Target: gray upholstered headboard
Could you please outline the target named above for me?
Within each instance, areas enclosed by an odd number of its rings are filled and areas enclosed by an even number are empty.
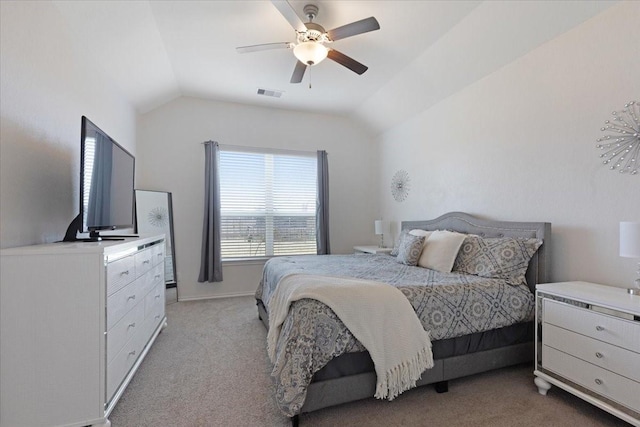
[[[551,224],[546,222],[526,222],[496,221],[483,219],[461,212],[450,212],[432,220],[416,221],[402,221],[401,229],[445,230],[449,230],[467,234],[474,234],[486,237],[512,237],[529,238],[534,237],[544,241],[531,260],[526,275],[527,284],[534,293],[536,284],[549,282],[550,260]]]

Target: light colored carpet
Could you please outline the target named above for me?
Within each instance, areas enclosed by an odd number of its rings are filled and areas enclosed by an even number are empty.
[[[113,427],[176,426],[289,426],[289,420],[280,413],[274,401],[266,347],[266,330],[258,318],[254,299],[250,296],[224,299],[171,303],[167,305],[168,326],[161,334],[110,417]],[[430,385],[406,392],[392,402],[368,399],[300,416],[300,426],[536,426],[629,426],[620,420],[557,388],[552,388],[546,397],[539,395],[533,383],[532,366],[523,365],[450,381],[448,393],[437,394]]]

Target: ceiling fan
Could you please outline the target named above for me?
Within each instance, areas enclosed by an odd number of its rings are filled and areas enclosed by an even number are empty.
[[[341,39],[380,29],[378,21],[372,17],[353,22],[327,31],[320,25],[313,21],[318,13],[318,6],[309,3],[302,9],[309,22],[304,23],[290,4],[285,0],[270,0],[273,4],[294,29],[296,34],[296,42],[281,42],[236,47],[237,53],[244,53],[281,48],[292,49],[297,61],[290,82],[295,83],[300,83],[308,66],[316,65],[327,57],[360,75],[367,71],[368,67],[344,54],[325,45]]]

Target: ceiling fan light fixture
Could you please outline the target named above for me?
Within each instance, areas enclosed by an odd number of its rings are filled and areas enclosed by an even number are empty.
[[[328,50],[323,44],[313,41],[309,41],[305,42],[302,42],[296,45],[293,50],[296,57],[299,61],[307,65],[315,65],[319,63],[326,58],[328,54]]]

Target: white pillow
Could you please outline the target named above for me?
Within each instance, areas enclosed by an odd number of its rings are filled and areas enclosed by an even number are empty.
[[[409,234],[420,237],[424,237],[424,241],[422,249],[424,250],[424,246],[425,247],[427,243],[427,239],[428,239],[432,232],[433,231],[428,231],[420,229],[413,229],[409,231]]]
[[[431,233],[426,242],[421,255],[418,261],[418,266],[435,270],[442,272],[451,272],[459,250],[466,236],[465,234],[443,230],[436,230]]]
[[[428,238],[431,234],[433,232],[420,229],[413,229],[408,232],[411,234],[417,236],[425,236],[425,238]]]

